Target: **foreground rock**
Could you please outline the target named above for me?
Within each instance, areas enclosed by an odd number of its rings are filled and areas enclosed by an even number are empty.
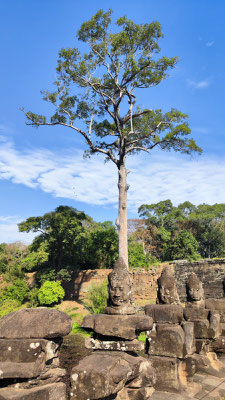
[[[67,372],[59,367],[58,351],[62,342],[62,337],[70,332],[72,327],[72,321],[67,315],[59,311],[45,308],[39,309],[24,309],[11,313],[0,319],[0,382],[1,386],[0,393],[0,400],[6,400],[10,399],[21,400],[66,400],[66,393],[65,384],[60,382]]]
[[[66,400],[66,392],[65,385],[62,383],[55,383],[53,384],[46,385],[39,387],[37,387],[29,389],[25,389],[11,388],[12,387],[0,389],[0,400]]]
[[[144,358],[140,357],[134,357],[122,352],[113,352],[115,351],[105,352],[101,351],[84,358],[77,366],[72,369],[71,376],[71,398],[79,400],[96,399],[101,399],[119,392],[127,383],[126,387],[134,391],[143,387],[152,387],[155,382],[155,372],[150,362]]]
[[[54,309],[42,308],[28,308],[16,311],[9,314],[0,319],[0,338],[7,339],[41,338],[52,338],[61,337],[65,336],[71,332],[72,328],[72,321],[70,317],[66,314],[60,311]]]

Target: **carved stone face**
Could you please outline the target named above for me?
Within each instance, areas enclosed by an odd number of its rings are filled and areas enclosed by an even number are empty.
[[[189,277],[187,283],[187,296],[189,301],[192,302],[196,302],[201,300],[204,299],[204,290],[202,286],[202,282],[200,281],[195,273],[192,273]]]
[[[115,306],[119,306],[130,301],[131,297],[131,286],[129,281],[119,280],[112,280],[109,282],[109,286],[108,288],[109,292],[109,296],[111,304]]]
[[[177,292],[176,287],[167,285],[163,286],[160,286],[159,289],[159,295],[160,299],[163,304],[172,304],[177,302]]]
[[[173,304],[178,303],[179,299],[176,286],[176,282],[174,277],[170,268],[166,267],[165,267],[159,279],[158,280],[158,299],[159,303],[166,304]]]

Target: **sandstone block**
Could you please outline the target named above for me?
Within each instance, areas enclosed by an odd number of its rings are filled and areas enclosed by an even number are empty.
[[[204,308],[199,308],[187,305],[184,309],[183,311],[185,320],[193,322],[196,321],[202,320],[206,320],[208,319],[209,311]]]
[[[128,315],[130,316],[122,315],[115,315],[100,314],[96,315],[89,315],[84,318],[82,325],[83,328],[93,329],[92,330],[100,335],[122,338],[128,340],[132,340],[136,338],[139,332],[151,330],[153,325],[153,321],[150,317],[142,315]]]
[[[97,350],[116,351],[123,351],[127,352],[134,351],[132,352],[144,350],[145,346],[145,343],[141,342],[140,342],[136,339],[135,339],[131,341],[116,341],[100,340],[89,337],[85,339],[85,347],[89,349]]]
[[[209,298],[205,300],[205,304],[207,309],[220,311],[220,312],[225,314],[225,298],[217,299],[213,298]]]
[[[217,310],[210,310],[209,321],[210,322],[208,336],[209,334],[209,338],[213,339],[221,335],[220,315]]]
[[[155,356],[151,356],[150,359],[154,368],[155,368],[156,374],[156,383],[154,387],[156,390],[167,391],[179,391],[180,387],[180,385],[178,373],[178,362],[177,358],[165,357]]]
[[[207,339],[209,334],[208,331],[209,325],[209,321],[207,320],[201,320],[199,321],[194,321],[194,330],[195,338],[198,339]]]
[[[25,363],[7,362],[0,362],[0,380],[2,379],[15,378],[32,378],[36,377],[45,369],[45,365],[44,354],[42,354],[39,359],[38,359],[34,362]]]
[[[8,388],[4,388],[0,389],[0,400],[66,400],[66,385],[63,383],[57,383],[55,384],[51,384],[33,388],[29,389],[19,389],[10,387]]]
[[[184,321],[182,324],[182,328],[184,332],[185,337],[184,340],[184,355],[186,355],[193,354],[195,351],[196,350],[194,332],[194,326],[193,322],[188,322]]]
[[[35,362],[43,351],[45,354],[45,360],[46,362],[56,357],[57,355],[57,351],[59,347],[59,343],[42,339],[0,339],[0,362],[4,362],[27,363]]]
[[[183,319],[183,307],[179,305],[173,304],[154,304],[150,305],[146,305],[145,308],[145,314],[153,319],[154,322],[159,323],[167,323],[176,324],[180,323]]]
[[[225,353],[225,336],[221,336],[215,339],[216,340],[211,341],[210,346],[210,350],[216,353]]]
[[[179,326],[171,326],[168,324],[159,329],[156,334],[155,339],[153,338],[149,339],[149,347],[148,354],[152,356],[162,356],[184,358],[184,351],[185,335],[183,329]]]
[[[197,339],[195,340],[196,352],[197,354],[206,353],[210,351],[209,348],[210,350],[210,340],[208,339]]]
[[[131,381],[139,376],[141,365],[146,360],[141,357],[134,357],[122,352],[102,352],[96,352],[81,360],[78,365],[73,368],[71,374],[71,398],[79,400],[98,399],[106,397],[116,393],[122,389],[127,381]]]
[[[8,314],[0,319],[0,338],[12,339],[29,338],[51,338],[64,336],[70,333],[72,329],[72,321],[70,317],[66,314],[60,311],[54,309],[40,308],[33,309],[29,308],[25,309],[22,309]]]
[[[125,387],[119,392],[118,393],[116,397],[116,400],[147,400],[151,397],[155,390],[153,387],[145,387],[137,389],[132,389]]]

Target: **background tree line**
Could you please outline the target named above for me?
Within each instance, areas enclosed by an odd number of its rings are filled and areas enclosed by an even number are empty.
[[[55,298],[64,294],[56,283],[69,280],[77,271],[86,269],[111,268],[118,256],[118,235],[115,226],[110,222],[97,223],[88,215],[71,207],[65,206],[59,206],[56,210],[37,217],[31,217],[19,224],[19,231],[24,232],[36,232],[37,234],[31,245],[27,246],[19,242],[8,244],[4,243],[0,244],[0,304],[6,301],[15,308],[15,301],[18,306],[27,301],[32,305],[38,302],[44,304],[53,301],[52,294],[55,290]],[[175,207],[169,199],[153,204],[142,204],[138,210],[140,218],[129,220],[128,228],[129,238],[128,242],[130,268],[149,268],[152,264],[179,259],[195,260],[202,258],[225,257],[225,204],[219,204],[211,205],[203,204],[196,206],[189,202],[185,202]],[[31,291],[25,280],[25,273],[35,271],[36,285]],[[43,294],[43,284],[45,289]]]

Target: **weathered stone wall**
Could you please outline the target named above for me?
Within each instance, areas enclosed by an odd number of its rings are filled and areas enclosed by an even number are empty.
[[[223,284],[225,279],[225,259],[218,260],[202,260],[193,262],[181,261],[177,261],[170,264],[174,272],[177,282],[178,293],[181,301],[186,301],[186,282],[188,277],[191,272],[195,272],[203,283],[206,298],[214,297],[215,298],[220,298],[224,296]],[[153,301],[156,299],[157,285],[157,280],[165,264],[163,264],[148,271],[140,269],[132,272],[134,284],[134,290],[135,298],[139,304],[145,304],[149,301]],[[75,299],[84,300],[88,289],[92,283],[98,284],[104,281],[107,277],[111,270],[109,269],[101,269],[97,270],[91,270],[81,271],[65,286],[67,299]]]
[[[194,261],[196,262],[177,261],[170,265],[172,265],[174,269],[174,273],[176,278],[178,291],[181,301],[186,301],[186,287],[185,285],[188,277],[191,272],[195,272],[196,274],[202,282],[205,293],[205,298],[220,298],[224,296],[224,292],[225,268],[225,259],[219,259],[215,260],[205,259],[206,260]]]

